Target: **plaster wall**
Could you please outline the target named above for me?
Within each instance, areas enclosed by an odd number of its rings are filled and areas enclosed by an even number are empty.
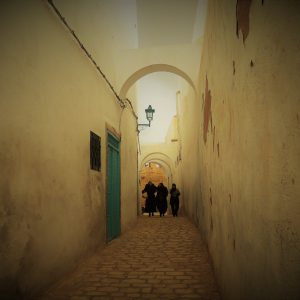
[[[123,51],[130,49],[136,49],[138,45],[137,18],[136,0],[125,0],[121,1],[117,0],[106,1],[92,0],[87,1],[75,0],[72,1],[58,0],[53,1],[63,14],[66,19],[72,26],[75,31],[82,40],[96,60],[101,62],[101,68],[116,89],[124,82],[119,82],[119,77],[125,73],[128,75],[127,70],[123,68],[122,62],[124,58]],[[131,64],[134,64],[134,60],[131,60]]]
[[[172,6],[172,1],[146,1],[126,0],[120,1],[116,0],[106,1],[92,0],[86,1],[76,0],[72,1],[54,0],[54,2],[61,11],[66,19],[88,48],[97,61],[101,61],[101,67],[116,89],[122,94],[121,90],[123,85],[129,77],[137,71],[147,66],[155,64],[166,64],[178,68],[187,74],[192,80],[196,81],[199,65],[201,44],[203,33],[202,17],[206,9],[206,1],[190,1],[186,4],[183,0]],[[151,21],[155,15],[155,24],[149,25],[149,17]],[[194,32],[193,22],[197,22],[198,30]],[[175,19],[178,27],[174,32],[174,23]],[[165,31],[157,31],[157,28],[164,28]],[[165,17],[168,11],[168,18]]]
[[[115,58],[116,63],[119,67],[116,79],[116,85],[119,91],[122,92],[122,86],[131,75],[140,70],[148,66],[162,64],[174,67],[185,73],[190,78],[192,82],[196,82],[199,69],[200,60],[201,42],[199,41],[193,44],[182,44],[169,46],[153,47],[149,48],[127,49],[123,50],[121,54]],[[159,71],[170,71],[168,70],[160,69]]]
[[[137,184],[136,122],[129,109],[125,109],[121,118],[122,110],[107,85],[52,11],[44,1],[24,1],[14,0],[2,4],[0,15],[0,32],[3,42],[0,48],[0,60],[1,64],[0,77],[0,163],[1,167],[0,182],[0,254],[1,258],[0,279],[0,294],[2,299],[17,299],[27,297],[40,291],[74,268],[80,259],[106,242],[106,126],[113,128],[121,137],[121,209],[121,223],[123,231],[133,224],[136,218],[136,189]],[[101,172],[90,170],[90,130],[101,136]]]
[[[170,0],[161,1],[157,0],[148,1],[142,0],[136,0],[136,11],[138,42],[138,48],[133,48],[123,49],[118,56],[115,57],[118,68],[117,79],[118,84],[123,84],[133,74],[137,71],[145,67],[156,64],[165,64],[175,67],[183,72],[195,82],[198,72],[203,36],[203,30],[206,10],[207,0],[174,1]],[[122,86],[123,85],[119,86],[121,92]]]
[[[197,220],[198,216],[200,202],[198,201],[200,197],[200,177],[201,171],[199,168],[199,130],[199,119],[200,103],[197,95],[190,85],[184,82],[182,82],[179,92],[177,94],[177,126],[179,135],[178,136],[178,163],[177,167],[180,172],[181,176],[180,175],[181,184],[179,187],[181,190],[181,198],[184,205],[184,210],[188,212],[189,216],[195,220]]]
[[[132,113],[130,105],[127,102],[127,107],[124,109],[119,121],[119,131],[121,134],[121,229],[123,233],[135,224],[138,212],[138,193],[138,147],[137,124],[136,118]],[[134,110],[137,111],[136,89],[134,85],[129,91],[128,96],[132,102]]]
[[[247,7],[238,23],[239,28],[237,36],[237,15],[236,8],[242,1],[227,1],[211,0],[208,4],[208,9],[198,87],[200,91],[196,101],[183,102],[181,124],[183,140],[183,154],[182,165],[184,186],[185,209],[201,230],[206,241],[213,261],[216,276],[224,299],[298,299],[300,294],[299,286],[300,272],[300,203],[300,168],[300,119],[299,115],[300,103],[299,93],[300,77],[299,69],[300,53],[299,48],[300,6],[298,1],[245,1],[250,4],[247,16]],[[198,127],[198,133],[195,137],[194,127]],[[247,35],[247,24],[250,30]]]
[[[173,116],[173,118],[171,120],[170,125],[168,129],[167,133],[165,137],[165,142],[168,143],[178,143],[178,138],[179,140],[178,133],[177,120],[177,116]]]

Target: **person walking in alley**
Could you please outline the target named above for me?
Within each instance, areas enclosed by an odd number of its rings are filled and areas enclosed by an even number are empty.
[[[150,180],[145,186],[145,187],[142,192],[143,193],[147,193],[147,196],[145,206],[145,212],[149,212],[149,218],[152,214],[153,217],[156,210],[155,194],[157,190],[157,188]]]
[[[160,213],[160,217],[165,215],[164,214],[166,213],[167,209],[167,201],[168,189],[162,184],[164,183],[160,183],[157,188],[157,194],[156,199],[157,207]]]
[[[172,211],[173,216],[176,217],[178,216],[179,202],[179,198],[180,194],[179,190],[176,188],[176,184],[173,183],[170,192],[170,203]]]

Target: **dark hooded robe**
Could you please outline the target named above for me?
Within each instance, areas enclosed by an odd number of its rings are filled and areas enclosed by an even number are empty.
[[[167,200],[168,190],[161,182],[157,188],[157,194],[156,199],[157,207],[160,213],[160,215],[164,215],[166,213],[167,209]]]
[[[178,216],[179,203],[179,199],[180,193],[178,189],[177,189],[175,184],[172,184],[172,189],[170,191],[170,203],[172,211],[173,217]]]
[[[155,193],[157,190],[156,186],[152,183],[147,183],[142,193],[147,193],[147,196],[145,204],[145,212],[151,213],[156,211],[156,204],[155,197]]]

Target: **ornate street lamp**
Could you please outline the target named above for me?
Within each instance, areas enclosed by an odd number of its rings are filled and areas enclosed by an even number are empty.
[[[150,124],[138,124],[138,126],[143,128],[144,127],[150,127],[151,123],[151,122],[153,119],[153,113],[155,112],[154,108],[153,110],[151,105],[150,104],[146,110],[145,108],[146,117],[149,123]]]

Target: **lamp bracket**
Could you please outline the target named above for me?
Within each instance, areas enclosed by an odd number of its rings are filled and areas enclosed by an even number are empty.
[[[150,123],[150,120],[148,124],[137,124],[138,126],[138,130],[139,128],[140,126],[142,131],[144,129],[146,128],[144,127],[150,127],[151,121]]]

